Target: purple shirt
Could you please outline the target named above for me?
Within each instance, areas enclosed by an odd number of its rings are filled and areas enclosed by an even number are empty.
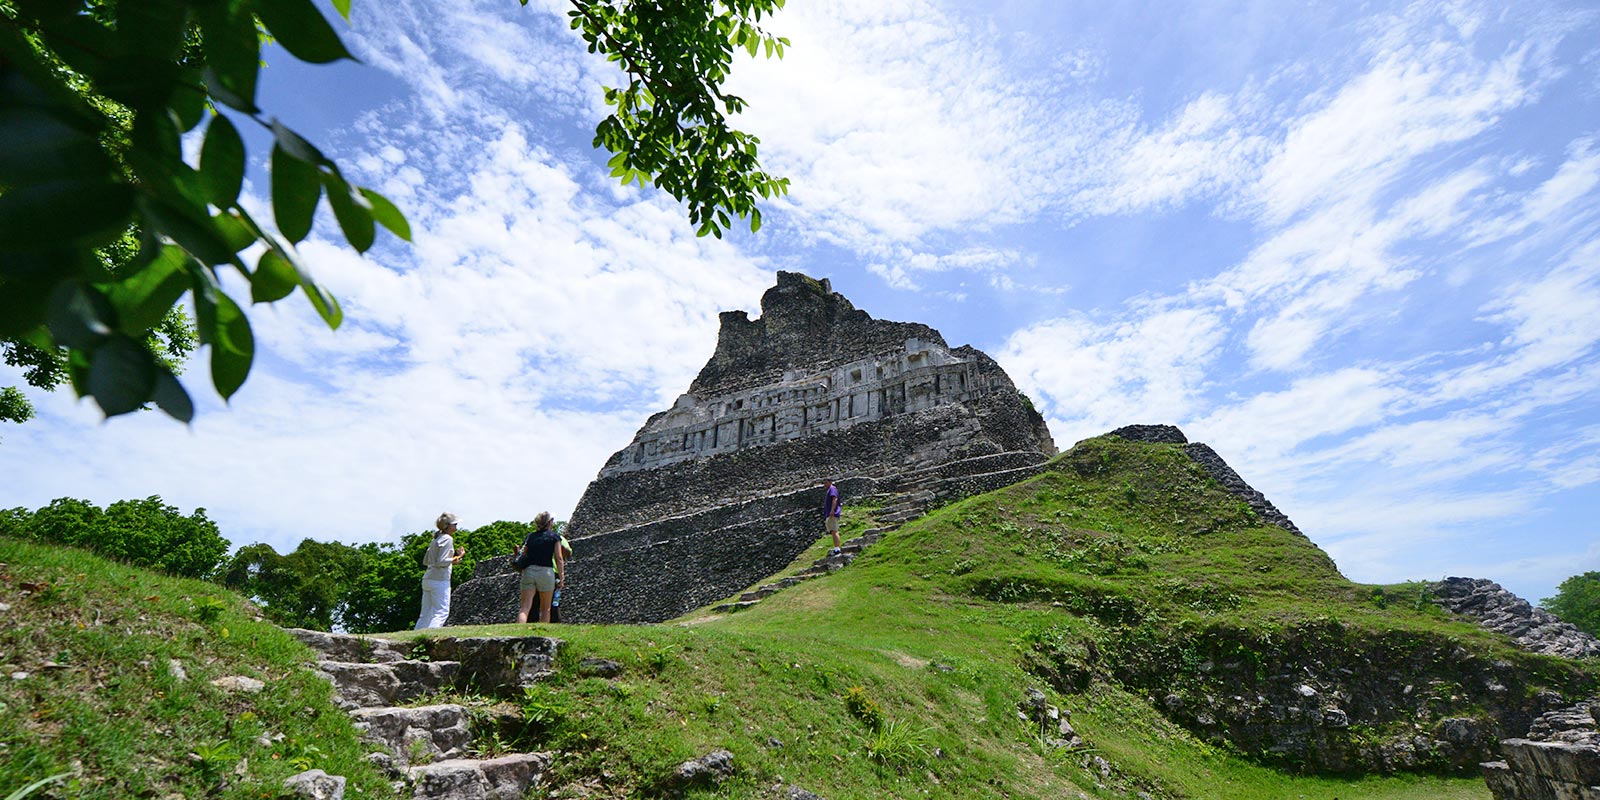
[[[841,505],[839,499],[839,489],[835,486],[828,486],[825,501],[825,516],[839,517],[841,514]]]

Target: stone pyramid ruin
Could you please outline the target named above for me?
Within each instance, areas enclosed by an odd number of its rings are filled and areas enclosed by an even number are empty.
[[[776,285],[763,293],[760,317],[752,321],[744,311],[722,312],[716,351],[674,406],[651,416],[631,441],[609,459],[579,501],[565,531],[576,550],[562,599],[563,622],[652,622],[666,620],[736,592],[782,569],[821,537],[821,481],[834,479],[847,503],[869,497],[882,504],[945,501],[1006,485],[1034,473],[1057,450],[1043,419],[994,360],[972,346],[950,347],[938,331],[926,325],[874,319],[822,281],[798,273],[778,272]],[[504,557],[481,563],[472,580],[456,589],[450,624],[498,623],[515,617],[516,579]]]

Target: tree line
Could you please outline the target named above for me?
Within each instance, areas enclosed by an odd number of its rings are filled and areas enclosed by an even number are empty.
[[[155,495],[146,499],[117,501],[104,508],[85,500],[62,497],[35,511],[20,507],[0,511],[0,535],[49,544],[78,547],[137,566],[173,575],[216,582],[249,597],[276,625],[367,634],[408,629],[416,622],[421,596],[421,559],[435,532],[428,530],[404,534],[399,541],[356,545],[304,538],[293,551],[281,554],[265,542],[246,545],[229,555],[232,545],[201,507],[187,516]],[[478,561],[506,554],[533,530],[528,522],[498,521],[473,529],[456,531],[455,540],[467,553],[452,575],[455,586],[468,579]]]
[[[201,507],[186,516],[156,495],[145,499],[118,501],[103,509],[88,501],[63,497],[34,511],[19,507],[0,511],[0,536],[82,548],[137,566],[177,576],[213,581],[249,597],[275,624],[327,631],[335,628],[352,633],[375,633],[410,629],[420,609],[422,558],[435,533],[427,530],[404,534],[399,541],[356,545],[303,539],[293,551],[282,555],[265,542],[245,545],[229,556],[232,546]],[[452,574],[453,587],[469,579],[479,561],[507,554],[533,530],[531,522],[497,521],[477,528],[458,530],[453,538],[467,552]],[[1555,596],[1541,600],[1538,605],[1593,636],[1600,636],[1600,572],[1591,570],[1562,581]]]

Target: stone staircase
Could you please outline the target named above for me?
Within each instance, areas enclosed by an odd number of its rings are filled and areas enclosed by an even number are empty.
[[[816,577],[832,573],[849,565],[867,548],[881,540],[884,535],[899,528],[903,523],[922,516],[927,512],[925,504],[934,500],[934,493],[925,491],[916,491],[890,495],[887,503],[871,515],[875,524],[858,537],[840,542],[839,554],[831,554],[815,560],[812,565],[795,574],[742,593],[736,601],[713,606],[713,611],[723,613],[741,610],[757,603],[775,593]]]
[[[742,593],[737,600],[712,606],[713,612],[726,613],[745,609],[780,591],[810,579],[836,571],[848,565],[867,548],[905,523],[922,517],[932,508],[958,498],[998,488],[1033,476],[1042,471],[1047,458],[1039,453],[1004,452],[951,461],[919,463],[890,479],[868,481],[884,489],[860,498],[860,503],[880,506],[871,513],[872,525],[862,536],[841,543],[840,553],[815,560],[811,566],[795,574]]]
[[[347,711],[365,738],[380,748],[366,757],[396,782],[396,788],[419,800],[517,800],[538,786],[551,761],[550,753],[512,753],[489,758],[472,758],[475,736],[467,707],[458,704],[402,705],[406,702],[465,687],[493,694],[514,693],[550,674],[560,641],[543,637],[495,637],[475,639],[440,639],[429,642],[407,643],[290,628],[288,632],[320,654],[317,668],[334,686],[337,703]],[[429,660],[412,658],[413,648],[426,649]]]

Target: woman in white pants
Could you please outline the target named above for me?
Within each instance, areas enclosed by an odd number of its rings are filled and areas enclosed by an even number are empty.
[[[458,517],[448,512],[440,515],[436,522],[438,532],[425,554],[423,562],[426,570],[422,578],[422,594],[421,609],[415,629],[443,627],[449,616],[451,593],[451,574],[453,565],[459,562],[464,554],[464,548],[455,548],[452,535],[457,529]]]

